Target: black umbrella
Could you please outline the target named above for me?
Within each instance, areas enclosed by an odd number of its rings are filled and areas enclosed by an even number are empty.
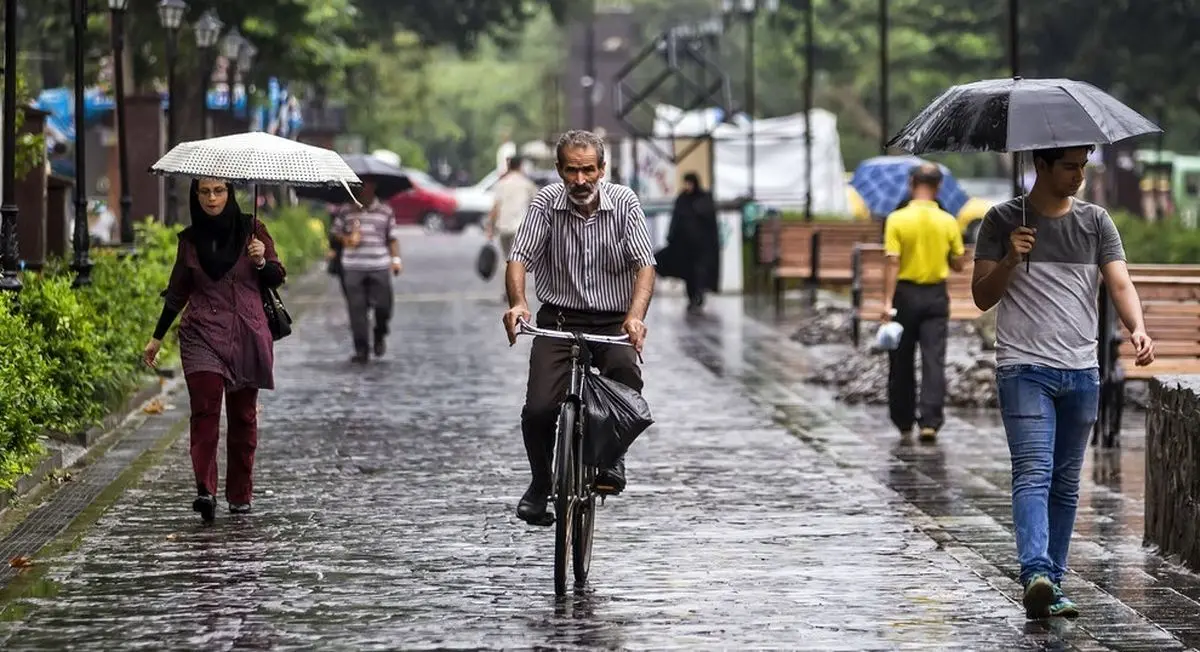
[[[371,155],[359,154],[343,154],[342,157],[350,168],[364,182],[373,182],[376,187],[376,196],[385,200],[394,195],[412,188],[412,183],[403,170]],[[296,187],[297,198],[336,204],[349,203],[353,201],[343,188],[312,188]]]
[[[931,103],[887,144],[910,153],[999,151],[1011,152],[1112,143],[1145,134],[1161,132],[1161,128],[1103,91],[1087,83],[1065,79],[1014,79],[987,80],[951,87]]]

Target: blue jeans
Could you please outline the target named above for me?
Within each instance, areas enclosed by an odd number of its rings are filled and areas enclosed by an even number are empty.
[[[1045,573],[1055,582],[1060,582],[1067,569],[1067,557],[1077,509],[1080,473],[1090,434],[1097,417],[1099,393],[1099,369],[1064,370],[1035,365],[1020,364],[998,368],[996,373],[1000,406],[1010,451],[1012,468],[1012,505],[1018,556],[1021,568],[1020,580],[1024,585],[1034,574]]]

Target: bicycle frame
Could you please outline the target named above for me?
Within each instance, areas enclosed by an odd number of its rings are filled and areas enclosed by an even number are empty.
[[[570,361],[569,386],[561,406],[555,437],[555,449],[552,470],[556,533],[555,552],[555,592],[561,596],[566,592],[567,566],[573,561],[576,584],[586,582],[590,566],[593,532],[595,520],[595,498],[597,494],[593,485],[597,471],[595,467],[583,463],[583,447],[586,430],[582,392],[585,374],[590,373],[591,359],[590,350],[585,347],[589,343],[631,346],[628,336],[605,336],[536,328],[521,319],[517,334],[559,339],[570,341]]]
[[[584,427],[582,418],[583,402],[582,395],[584,374],[589,373],[590,354],[585,355],[583,344],[602,344],[632,347],[628,335],[609,336],[540,328],[523,320],[518,323],[517,334],[571,341],[571,366],[568,389],[563,402],[572,402],[576,407],[580,416],[577,426],[578,431],[571,441],[577,446]],[[554,486],[558,486],[559,469],[556,464],[553,470]],[[590,492],[590,483],[582,483],[585,492]],[[580,458],[577,468],[584,472],[584,466]],[[594,474],[595,468],[588,467],[585,474]]]

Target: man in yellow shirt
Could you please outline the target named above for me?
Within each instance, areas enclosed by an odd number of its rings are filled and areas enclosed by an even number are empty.
[[[888,400],[891,420],[904,436],[910,434],[915,421],[919,426],[922,441],[934,441],[944,421],[945,361],[950,302],[946,282],[951,270],[962,271],[967,265],[963,241],[956,219],[941,209],[935,201],[944,174],[937,165],[926,163],[914,168],[910,174],[911,202],[887,216],[885,228],[885,305],[882,321],[894,319],[904,327],[898,348],[890,353]],[[919,410],[915,384],[915,349],[919,345],[921,351],[922,375]]]

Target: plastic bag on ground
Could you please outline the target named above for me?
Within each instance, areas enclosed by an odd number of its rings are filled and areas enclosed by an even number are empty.
[[[587,373],[583,383],[584,418],[586,426],[584,449],[584,463],[600,468],[610,467],[623,456],[635,439],[654,422],[649,407],[642,396],[627,385],[594,373]]]

